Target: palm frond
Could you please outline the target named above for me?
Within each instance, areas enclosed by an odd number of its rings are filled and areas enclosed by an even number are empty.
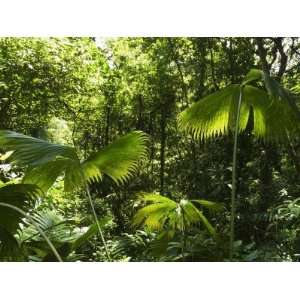
[[[12,154],[8,157],[8,161],[12,163],[16,164],[20,166],[35,166],[43,164],[54,160],[58,157],[63,157],[73,159],[78,159],[76,154],[75,149],[69,146],[61,145],[50,143],[46,141],[21,134],[12,131],[4,130],[0,130],[0,147],[7,151],[13,151]]]
[[[164,203],[169,205],[173,205],[177,203],[176,202],[172,200],[167,197],[163,196],[159,194],[151,193],[140,193],[139,195],[139,199],[141,202],[148,203]]]
[[[140,196],[140,201],[144,203],[148,203],[148,205],[138,210],[138,212],[134,215],[133,222],[133,226],[140,226],[142,223],[152,229],[156,229],[159,230],[163,228],[165,221],[171,212],[177,208],[178,204],[174,201],[166,197],[162,196],[158,194],[142,193]]]
[[[69,159],[59,158],[55,160],[47,162],[41,165],[28,169],[28,170],[23,178],[23,183],[28,184],[34,184],[38,186],[45,192],[52,186],[59,176],[62,176],[66,169],[68,164],[72,162],[73,161]]]
[[[22,257],[22,251],[20,246],[17,240],[14,236],[14,235],[4,228],[0,226],[0,260],[3,261],[13,260],[15,261]]]
[[[233,127],[235,119],[235,113],[237,109],[240,87],[239,85],[231,85],[231,86],[205,97],[192,105],[192,106],[181,113],[178,120],[180,128],[192,134],[195,138],[204,139],[224,134],[228,132]],[[240,130],[245,130],[249,116],[249,110],[244,104],[241,108]]]
[[[255,81],[262,80],[264,75],[264,72],[262,70],[256,69],[251,69],[246,75],[244,81],[243,79],[242,85],[245,85]]]
[[[133,219],[133,225],[136,226],[140,226],[142,223],[152,229],[160,229],[164,226],[164,222],[170,213],[171,212],[177,208],[177,207],[176,203],[172,204],[166,203],[155,203],[146,206],[140,209],[135,215]]]
[[[149,204],[137,211],[133,218],[133,226],[139,226],[143,225],[152,230],[171,230],[172,232],[175,230],[180,230],[201,222],[206,228],[210,234],[215,235],[215,230],[200,210],[189,200],[181,200],[180,202],[176,202],[166,197],[156,194],[151,194],[147,193],[141,195],[142,197],[141,201]],[[213,202],[207,201],[206,205],[209,203],[213,207]]]
[[[25,183],[38,185],[43,191],[47,191],[53,184],[58,177],[64,175],[64,183],[66,191],[70,191],[82,186],[85,181],[101,180],[104,173],[109,176],[117,183],[123,182],[131,176],[136,169],[139,160],[146,157],[146,145],[147,137],[143,132],[135,131],[124,136],[102,150],[90,156],[87,160],[80,162],[79,158],[76,153],[75,149],[69,146],[54,144],[42,140],[6,130],[0,130],[0,148],[12,152],[7,159],[10,162],[21,166],[28,167],[23,182]]]
[[[194,225],[192,224],[202,223],[206,228],[211,235],[214,236],[216,235],[216,232],[214,228],[207,219],[204,215],[203,212],[198,209],[191,201],[184,200],[182,201],[181,202],[181,206],[184,212],[184,220],[187,224],[189,226]]]
[[[197,203],[206,208],[213,211],[222,211],[220,210],[224,209],[224,205],[220,203],[215,202],[202,199],[198,200],[191,200],[191,202]]]
[[[253,131],[254,135],[265,140],[278,142],[285,141],[287,133],[291,136],[296,136],[299,125],[299,119],[297,113],[288,100],[287,94],[280,86],[277,82],[269,77],[263,78],[269,78],[266,82],[269,94],[258,88],[245,84],[255,80],[259,80],[262,76],[261,70],[254,70],[248,74],[242,86],[232,85],[222,90],[212,94],[200,100],[184,111],[179,116],[179,126],[184,130],[192,134],[195,138],[206,139],[223,134],[226,134],[232,130],[235,123],[236,114],[240,90],[242,89],[242,100],[239,127],[241,133],[246,127],[248,123],[251,109],[253,110]]]
[[[112,178],[117,184],[126,181],[133,173],[137,168],[139,160],[146,157],[146,148],[147,136],[142,132],[138,131],[134,131],[122,137],[98,152],[90,156],[87,160],[82,163],[82,166],[85,178],[88,181],[98,180],[102,178],[103,174],[105,174]]]

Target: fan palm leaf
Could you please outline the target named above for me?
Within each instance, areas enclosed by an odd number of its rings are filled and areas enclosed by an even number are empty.
[[[239,132],[244,131],[249,121],[251,110],[253,111],[253,134],[259,138],[266,140],[279,142],[286,140],[286,132],[289,132],[290,136],[295,136],[299,126],[299,119],[296,112],[290,104],[286,101],[281,101],[276,98],[272,97],[266,92],[256,87],[245,84],[242,89],[243,97],[240,109],[240,117],[238,127]],[[184,130],[190,133],[196,138],[203,140],[234,131],[239,99],[240,90],[241,86],[236,84],[205,97],[194,104],[179,115],[179,126]]]
[[[147,194],[141,194],[141,202],[148,204],[137,211],[133,218],[133,225],[136,226],[144,225],[153,230],[183,230],[195,224],[202,223],[211,235],[215,236],[216,233],[214,228],[200,210],[189,200],[182,200],[178,202],[157,194]],[[214,203],[206,200],[204,203],[214,209]],[[200,205],[202,200],[199,201]]]
[[[7,151],[12,151],[12,154],[8,157],[10,162],[20,166],[31,166],[31,167],[43,164],[54,160],[58,157],[63,157],[73,159],[78,159],[75,149],[69,146],[56,144],[51,143],[41,139],[35,138],[8,130],[0,130],[0,147]]]
[[[146,156],[146,145],[147,137],[143,132],[137,131],[127,134],[98,152],[91,155],[88,159],[81,161],[76,153],[75,149],[69,146],[53,144],[39,139],[30,137],[15,132],[4,130],[0,130],[0,147],[7,151],[12,151],[11,155],[7,158],[9,162],[28,168],[23,182],[39,185],[45,192],[54,183],[58,176],[64,175],[65,190],[70,191],[81,186],[86,182],[101,180],[104,174],[107,175],[117,183],[121,183],[127,180],[137,168],[138,161]]]
[[[86,180],[89,181],[98,180],[102,178],[104,173],[117,183],[123,183],[130,178],[136,170],[140,159],[146,158],[146,149],[145,145],[147,141],[147,135],[140,131],[134,131],[120,138],[113,143],[96,153],[91,155],[89,158],[82,163],[83,172]]]

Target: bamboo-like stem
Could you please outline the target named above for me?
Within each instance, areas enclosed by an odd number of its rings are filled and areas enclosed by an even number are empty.
[[[235,233],[234,229],[235,224],[236,202],[236,176],[237,156],[238,136],[240,117],[240,113],[242,98],[242,87],[241,85],[240,90],[238,104],[235,123],[234,136],[233,156],[232,171],[232,180],[231,201],[231,206],[230,227],[230,234],[229,255],[229,259],[231,260],[233,259],[234,249],[234,243]]]
[[[49,246],[55,256],[58,260],[59,262],[63,262],[62,258],[61,257],[52,243],[40,227],[33,219],[30,215],[26,214],[26,212],[19,208],[13,205],[8,204],[6,203],[0,202],[0,206],[6,207],[16,211],[28,219],[30,222],[38,231],[45,240]]]
[[[85,187],[86,185],[86,190],[87,194],[93,214],[101,239],[105,249],[106,254],[108,261],[111,261],[110,255],[109,253],[105,239],[100,225],[98,219],[95,209],[90,193],[89,188],[86,182]]]

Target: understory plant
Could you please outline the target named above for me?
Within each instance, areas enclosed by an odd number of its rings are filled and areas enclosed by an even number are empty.
[[[185,250],[187,234],[188,229],[198,224],[202,224],[204,227],[213,238],[216,238],[216,230],[207,219],[200,208],[201,206],[211,210],[218,211],[222,209],[222,205],[218,203],[205,200],[190,200],[182,199],[178,202],[162,195],[150,193],[145,193],[140,195],[139,199],[140,203],[144,204],[145,206],[137,211],[133,218],[133,225],[136,227],[143,225],[149,229],[160,232],[159,239],[166,240],[171,240],[178,231],[182,236],[182,241],[181,245],[182,251],[182,259]]]
[[[241,84],[233,84],[225,88],[203,98],[193,104],[179,115],[179,125],[181,129],[189,133],[196,139],[205,140],[216,137],[220,135],[232,133],[234,141],[232,163],[231,205],[230,230],[229,258],[231,261],[233,257],[234,233],[234,229],[236,210],[236,175],[237,161],[238,135],[245,130],[250,121],[253,135],[267,143],[273,142],[278,143],[286,143],[291,139],[299,134],[300,122],[299,113],[295,104],[288,91],[281,87],[279,83],[263,71],[256,69],[252,69]]]
[[[0,207],[0,256],[5,257],[18,256],[21,251],[20,243],[15,236],[23,218],[26,218],[29,222],[42,237],[48,245],[58,261],[62,261],[60,256],[55,247],[43,230],[34,219],[30,216],[29,211],[31,205],[41,194],[39,189],[37,186],[30,184],[9,184],[11,185],[6,185],[0,188],[0,200],[1,198]]]
[[[138,165],[138,161],[146,157],[146,147],[147,137],[143,132],[139,131],[132,132],[122,137],[99,151],[92,154],[86,159],[82,160],[74,147],[51,143],[41,139],[35,138],[11,131],[5,130],[0,130],[0,148],[10,152],[10,154],[7,159],[8,162],[26,168],[23,183],[36,185],[45,192],[49,189],[60,176],[64,176],[64,190],[68,192],[82,188],[85,189],[101,239],[105,248],[107,259],[110,260],[110,257],[98,218],[96,214],[89,188],[89,183],[95,182],[101,180],[105,175],[108,176],[117,184],[123,183],[133,175]]]

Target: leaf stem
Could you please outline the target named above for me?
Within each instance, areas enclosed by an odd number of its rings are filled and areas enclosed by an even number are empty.
[[[103,244],[105,249],[106,254],[108,261],[111,261],[110,255],[109,253],[105,239],[100,225],[98,219],[95,209],[90,193],[89,188],[87,184],[88,183],[85,183],[87,195],[90,203],[95,221],[97,225],[98,230]]]
[[[234,133],[233,159],[232,168],[232,180],[231,201],[231,206],[230,227],[230,236],[229,253],[229,257],[230,261],[232,261],[234,252],[234,247],[233,247],[235,235],[234,227],[235,225],[236,203],[236,177],[237,157],[238,135],[240,118],[240,114],[242,98],[242,89],[243,87],[241,85],[240,89],[236,118]]]

